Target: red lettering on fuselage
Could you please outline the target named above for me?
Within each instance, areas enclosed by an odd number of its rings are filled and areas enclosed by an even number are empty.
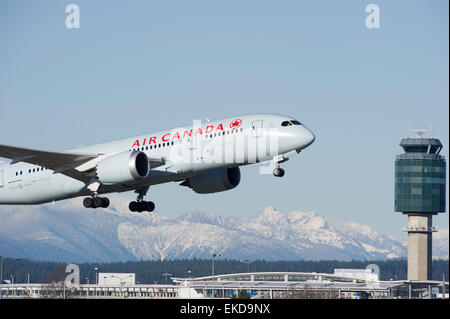
[[[169,133],[166,134],[162,136],[162,141],[165,142],[169,141],[169,139],[165,139],[166,137],[167,136],[171,134]]]
[[[201,136],[202,134],[202,129],[200,128],[198,128],[194,135],[195,135],[199,133]]]
[[[139,140],[136,140],[132,146],[131,148],[137,147],[141,147],[140,146]]]
[[[189,131],[185,130],[183,137],[183,138],[187,136],[185,135],[188,135],[190,137],[192,133],[192,129]]]
[[[176,138],[181,140],[181,133],[176,132],[174,134],[170,133],[167,133],[161,136],[161,142],[168,142],[170,139],[173,140]],[[154,144],[157,144],[157,136],[153,136],[149,138],[144,138],[142,142],[142,146]],[[238,127],[242,124],[242,120],[239,119],[232,122],[230,126],[233,129]],[[183,133],[183,138],[187,137],[191,137],[193,132],[194,128],[189,130],[185,129]],[[204,129],[205,134],[208,134],[214,131],[214,125],[209,125]],[[135,140],[131,148],[140,147],[141,145],[140,140]],[[198,134],[202,135],[203,131],[201,127],[200,127],[195,130],[194,136]],[[221,130],[224,131],[223,123],[220,123],[215,129],[215,131]],[[169,136],[172,135],[172,138]]]

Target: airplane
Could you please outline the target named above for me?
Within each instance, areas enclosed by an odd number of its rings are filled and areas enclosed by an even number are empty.
[[[279,165],[314,143],[315,136],[310,129],[290,116],[274,114],[252,114],[205,122],[194,121],[192,125],[86,146],[58,152],[31,149],[4,145],[0,145],[0,156],[11,161],[0,165],[0,204],[11,205],[31,205],[47,203],[86,195],[82,202],[85,208],[107,208],[110,203],[109,199],[100,195],[118,192],[136,191],[137,198],[128,205],[131,212],[152,212],[155,208],[155,203],[143,200],[150,187],[161,183],[178,182],[200,194],[205,194],[226,191],[235,188],[241,182],[240,166],[269,161],[274,164],[273,175],[280,178],[286,173]]]

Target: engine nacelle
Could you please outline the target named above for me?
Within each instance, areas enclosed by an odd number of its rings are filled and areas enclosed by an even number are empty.
[[[181,185],[190,187],[192,189],[197,193],[201,194],[205,194],[226,191],[235,188],[240,182],[240,171],[239,167],[225,169],[209,172],[197,175],[192,177],[181,183]]]
[[[145,153],[138,151],[127,151],[113,155],[102,160],[97,164],[97,168],[96,170],[99,181],[103,184],[111,184],[132,182],[144,178],[148,176],[150,168],[148,158]]]

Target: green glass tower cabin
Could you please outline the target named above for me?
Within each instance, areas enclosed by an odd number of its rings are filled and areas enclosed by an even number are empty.
[[[395,211],[406,213],[425,213],[434,214],[446,211],[446,162],[444,157],[439,154],[443,146],[439,140],[434,138],[417,138],[403,138],[400,144],[405,153],[397,156],[395,163]]]
[[[432,216],[446,211],[446,162],[444,157],[439,154],[443,147],[440,141],[434,138],[423,138],[423,132],[419,131],[418,137],[402,139],[400,145],[405,152],[397,156],[395,162],[395,211],[408,215],[408,226],[406,230],[408,234],[408,280],[414,280],[418,281],[431,279],[432,259],[432,233],[437,230],[432,224]]]

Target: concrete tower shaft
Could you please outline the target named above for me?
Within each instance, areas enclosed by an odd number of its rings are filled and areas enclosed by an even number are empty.
[[[408,234],[408,280],[430,280],[432,271],[432,232],[436,231],[432,224],[432,215],[418,214],[408,214],[408,226],[407,230]]]

